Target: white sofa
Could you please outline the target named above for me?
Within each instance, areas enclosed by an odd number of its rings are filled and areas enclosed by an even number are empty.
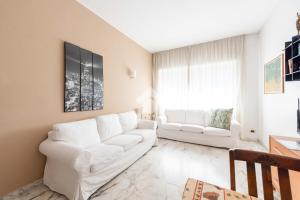
[[[134,111],[124,113],[99,116],[94,119],[85,120],[66,123],[55,124],[52,131],[49,132],[47,139],[40,144],[40,152],[47,156],[47,160],[44,172],[43,181],[50,189],[62,194],[72,200],[85,200],[98,189],[132,164],[153,147],[157,141],[156,134],[156,122],[148,120],[138,120]]]
[[[210,127],[208,126],[210,118],[210,111],[202,110],[166,110],[163,115],[158,117],[158,137],[163,138],[192,143],[205,145],[218,147],[233,148],[238,147],[239,137],[241,128],[238,122],[232,120],[231,123],[230,130],[223,129]]]

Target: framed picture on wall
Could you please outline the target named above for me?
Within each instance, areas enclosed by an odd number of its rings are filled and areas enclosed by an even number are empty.
[[[103,57],[90,51],[81,48],[77,46],[67,42],[64,43],[65,51],[65,78],[64,111],[67,112],[86,111],[95,110],[99,110],[103,109],[104,94],[103,91]]]
[[[80,52],[80,48],[74,45],[69,43],[65,43],[65,89],[64,96],[65,112],[73,112],[80,111],[81,109],[80,97],[81,83],[80,76],[81,78],[81,73]]]
[[[103,109],[103,69],[103,57],[97,54],[94,54],[93,52],[93,106],[93,110],[99,110]]]
[[[267,94],[274,94],[283,93],[284,91],[284,55],[282,54],[280,55],[264,65],[264,93]]]
[[[92,110],[93,94],[93,72],[92,57],[93,53],[89,51],[84,49],[81,49],[81,111],[85,111]]]

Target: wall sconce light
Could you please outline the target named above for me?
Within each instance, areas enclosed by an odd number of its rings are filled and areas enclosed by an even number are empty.
[[[135,69],[129,68],[128,69],[128,75],[131,79],[135,79],[137,74]]]

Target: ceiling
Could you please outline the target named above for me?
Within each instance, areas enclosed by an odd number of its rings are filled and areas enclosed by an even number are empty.
[[[244,34],[254,33],[258,32],[270,15],[273,9],[279,0],[77,0],[83,5],[137,43],[150,52],[155,52],[204,42]]]

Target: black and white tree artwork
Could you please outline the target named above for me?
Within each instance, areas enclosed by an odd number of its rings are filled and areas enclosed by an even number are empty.
[[[80,111],[80,50],[77,46],[67,43],[65,43],[65,112]]]
[[[92,52],[86,51],[88,50],[81,49],[81,111],[85,111],[92,110],[93,94],[93,73]]]
[[[98,110],[103,109],[103,57],[81,48],[75,45],[65,42],[65,97],[64,99],[65,103],[64,107],[65,112],[83,111],[94,110]]]
[[[93,54],[93,90],[94,88],[93,95],[93,110],[96,110],[103,109],[103,69],[103,57],[99,55],[95,54]]]

